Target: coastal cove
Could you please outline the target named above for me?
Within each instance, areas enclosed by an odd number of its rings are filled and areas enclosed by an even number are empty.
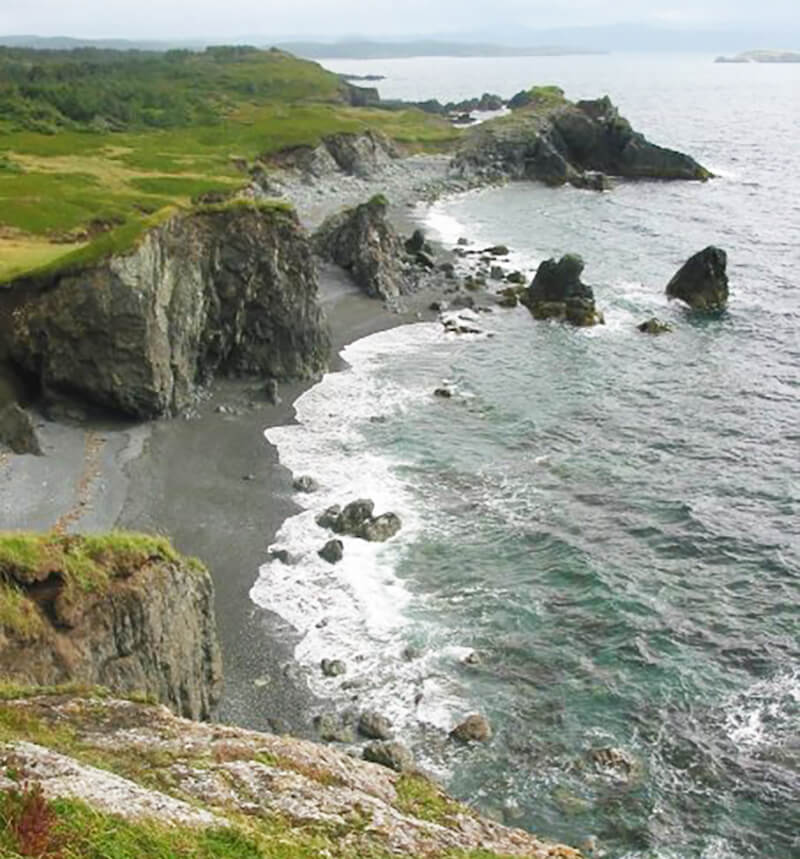
[[[285,162],[269,177],[268,200],[231,211],[208,210],[159,227],[128,260],[156,259],[165,281],[203,283],[213,279],[193,265],[162,266],[175,246],[201,247],[214,257],[234,239],[269,248],[271,293],[248,292],[238,307],[262,310],[297,287],[309,300],[266,334],[238,311],[228,346],[213,315],[191,317],[203,344],[203,385],[177,360],[147,415],[177,415],[141,423],[68,409],[57,423],[35,418],[45,457],[0,455],[1,528],[97,533],[119,528],[168,535],[180,552],[199,557],[212,573],[225,678],[219,721],[246,729],[320,739],[319,716],[353,722],[366,709],[391,719],[394,733],[451,793],[494,820],[613,859],[752,859],[796,850],[800,668],[796,607],[800,564],[797,375],[797,261],[798,185],[792,162],[799,68],[713,65],[705,59],[595,56],[479,60],[427,60],[335,62],[333,71],[378,75],[384,97],[457,99],[492,90],[507,97],[533,81],[561,85],[570,99],[608,95],[649,140],[689,153],[716,176],[708,182],[612,181],[611,191],[496,180],[479,170],[452,171],[449,153],[386,156],[381,138],[355,139],[374,159],[364,173],[324,169],[330,156],[317,150],[306,173]],[[402,239],[420,227],[431,245],[414,264],[419,290],[383,301],[365,296],[335,264],[319,261],[317,295],[306,236],[339,209],[385,198],[389,221]],[[579,253],[605,324],[583,329],[534,319],[524,306],[502,307],[490,265],[530,282],[541,261]],[[728,311],[704,316],[667,300],[663,288],[687,257],[711,243],[727,250],[731,290]],[[316,555],[329,533],[314,523],[324,507],[364,497],[400,515],[403,528],[385,544],[344,537],[344,559],[334,567]],[[492,741],[461,746],[447,739],[452,726],[475,711],[490,717]],[[487,312],[465,311],[467,333],[455,334],[438,312],[460,281],[459,298]],[[205,294],[212,305],[247,267],[237,257]],[[286,336],[301,359],[287,371],[263,345]],[[640,334],[636,325],[655,316],[672,330],[658,337]],[[298,492],[292,481],[303,474],[320,484],[315,493]],[[320,662],[341,660],[345,674],[326,677]],[[309,379],[265,385],[263,376],[311,375]],[[329,335],[331,361],[325,376],[318,373]],[[220,368],[246,377],[207,381]],[[427,252],[444,270],[424,272]],[[110,263],[110,283],[127,263]],[[474,280],[486,268],[488,289]]]

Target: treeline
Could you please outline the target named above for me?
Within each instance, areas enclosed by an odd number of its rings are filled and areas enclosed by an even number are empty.
[[[276,50],[262,51],[246,46],[209,47],[202,53],[176,49],[165,52],[125,51],[83,48],[66,51],[48,51],[0,47],[0,128],[54,133],[64,128],[111,130],[176,127],[217,122],[238,104],[307,99],[338,100],[342,87],[336,76],[311,63]]]

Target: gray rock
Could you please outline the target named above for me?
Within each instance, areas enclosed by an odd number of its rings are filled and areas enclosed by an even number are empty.
[[[358,725],[358,732],[362,735],[370,739],[381,740],[390,740],[393,735],[392,724],[390,720],[382,715],[374,711],[366,711],[360,714]]]
[[[525,284],[525,277],[523,273],[519,271],[513,271],[506,276],[506,281],[510,283],[517,284]]]
[[[492,280],[500,281],[504,280],[505,276],[505,270],[500,266],[495,265],[491,267],[489,275]]]
[[[326,742],[330,742],[351,743],[355,741],[355,735],[352,727],[344,722],[341,717],[334,713],[326,713],[318,716],[313,721],[320,739]]]
[[[437,397],[445,399],[450,399],[453,395],[453,391],[448,387],[443,386],[434,390],[433,394]]]
[[[412,754],[406,746],[396,741],[374,742],[366,746],[363,752],[363,759],[392,769],[398,772],[412,772],[415,768],[415,762]]]
[[[415,254],[415,260],[417,264],[430,271],[434,270],[436,267],[435,261],[432,256],[424,251],[420,251]]]
[[[221,212],[181,214],[150,230],[130,253],[103,260],[74,271],[10,284],[7,295],[20,308],[19,323],[9,329],[7,347],[15,363],[37,378],[44,389],[63,392],[136,418],[151,418],[180,412],[193,404],[200,385],[219,373],[279,379],[314,376],[326,368],[330,341],[318,301],[318,280],[309,244],[295,214],[278,208],[235,207]]]
[[[333,529],[338,522],[342,512],[340,505],[332,505],[316,517],[315,521],[320,527],[325,528]]]
[[[450,737],[460,742],[485,742],[491,739],[492,734],[491,727],[487,719],[483,716],[479,714],[472,714],[450,732]]]
[[[303,475],[293,479],[293,488],[297,491],[307,493],[312,493],[319,490],[319,483],[312,477],[307,475]]]
[[[651,317],[651,318],[637,325],[637,330],[641,332],[656,335],[663,333],[671,332],[673,330],[671,325],[660,320],[655,317]]]
[[[592,288],[580,280],[584,265],[583,261],[578,255],[566,254],[557,262],[553,259],[544,260],[539,266],[533,281],[527,291],[520,294],[520,301],[528,307],[535,319],[555,318],[567,321],[577,326],[590,326],[602,321],[601,315],[596,310]]]
[[[417,646],[409,643],[404,649],[402,653],[403,660],[410,662],[415,660],[421,658],[423,654],[423,650]]]
[[[335,677],[340,676],[346,673],[346,666],[343,661],[336,659],[331,660],[326,658],[321,660],[320,665],[323,675],[327,677]]]
[[[270,549],[269,555],[272,560],[276,560],[286,565],[291,565],[295,563],[296,559],[287,549],[279,548]]]
[[[676,273],[666,287],[666,294],[671,299],[681,299],[693,309],[705,311],[720,311],[726,307],[729,293],[728,280],[726,272],[727,256],[724,250],[710,245],[691,257]]]
[[[278,392],[279,391],[277,379],[271,378],[266,380],[264,390],[265,395],[268,402],[274,405],[277,405],[281,403],[281,399]]]
[[[335,564],[342,560],[343,556],[343,544],[341,540],[333,539],[327,542],[318,552],[319,556],[331,564]]]
[[[388,203],[381,195],[377,195],[368,202],[351,209],[347,209],[326,219],[313,236],[314,249],[322,258],[333,262],[346,270],[356,284],[370,296],[385,299],[395,298],[411,288],[402,268],[403,244],[386,217]]]
[[[401,529],[402,523],[399,517],[391,511],[363,522],[358,531],[357,536],[371,542],[384,542],[398,533]]]
[[[411,254],[415,254],[423,250],[426,243],[424,232],[420,229],[415,229],[411,237],[405,241],[404,245],[406,250]]]
[[[349,503],[345,506],[333,527],[337,533],[346,534],[352,536],[358,536],[360,530],[364,523],[371,520],[374,508],[374,502],[368,499],[358,499]]]
[[[0,445],[5,445],[18,455],[30,454],[41,456],[43,452],[31,416],[16,403],[11,403],[0,411]]]

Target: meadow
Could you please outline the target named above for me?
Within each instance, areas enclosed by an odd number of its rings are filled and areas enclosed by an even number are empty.
[[[239,47],[159,53],[93,50],[55,51],[0,49],[0,282],[59,267],[62,262],[85,262],[128,247],[149,227],[178,210],[189,210],[209,196],[228,197],[247,185],[254,165],[269,169],[270,156],[288,147],[317,144],[324,135],[377,128],[408,149],[442,148],[450,145],[459,133],[446,122],[416,110],[389,110],[352,106],[351,87],[318,65],[279,51]]]

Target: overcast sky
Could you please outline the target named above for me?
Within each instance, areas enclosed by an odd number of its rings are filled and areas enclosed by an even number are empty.
[[[64,35],[86,37],[174,39],[198,37],[218,38],[244,35],[281,36],[408,35],[479,33],[485,28],[492,34],[523,29],[636,22],[695,28],[725,29],[767,25],[796,24],[800,16],[800,0],[611,0],[543,0],[349,0],[147,0],[0,0],[0,34]]]

